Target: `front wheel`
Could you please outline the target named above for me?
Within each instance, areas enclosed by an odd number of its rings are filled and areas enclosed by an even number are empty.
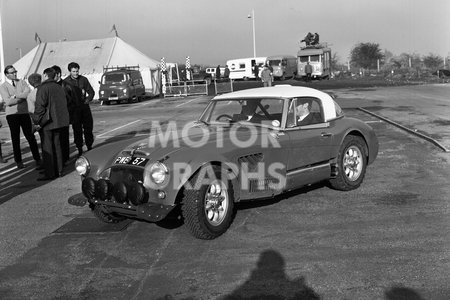
[[[339,190],[347,191],[355,189],[359,187],[363,180],[365,175],[367,163],[367,147],[364,140],[360,137],[350,135],[345,137],[340,149],[337,160],[338,173],[336,177],[329,180],[332,188]]]
[[[225,232],[229,227],[232,221],[234,214],[234,204],[232,183],[220,167],[208,165],[200,170],[188,183],[185,187],[182,206],[183,216],[186,224],[193,236],[202,239],[212,239],[216,238]]]

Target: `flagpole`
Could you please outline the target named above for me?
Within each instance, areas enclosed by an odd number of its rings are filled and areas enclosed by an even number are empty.
[[[3,41],[2,22],[2,1],[0,1],[0,58],[1,72],[0,83],[4,82],[5,80],[5,75],[3,71],[3,70],[5,67],[4,52]]]

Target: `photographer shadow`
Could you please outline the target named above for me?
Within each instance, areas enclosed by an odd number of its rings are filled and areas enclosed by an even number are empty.
[[[280,253],[269,248],[261,253],[255,269],[251,273],[250,277],[230,294],[223,298],[223,300],[256,299],[287,299],[310,300],[320,299],[320,297],[312,288],[308,287],[304,277],[295,278],[291,280],[285,273],[285,262]]]

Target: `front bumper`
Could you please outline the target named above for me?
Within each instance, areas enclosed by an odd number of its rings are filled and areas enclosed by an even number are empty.
[[[101,206],[105,213],[113,213],[128,217],[138,218],[152,222],[156,222],[162,220],[175,206],[175,204],[162,204],[166,196],[165,192],[150,189],[148,191],[143,185],[142,170],[138,168],[125,168],[117,167],[111,169],[110,178],[101,178],[97,180],[91,177],[87,177],[82,180],[82,194],[69,199],[69,203],[75,205],[82,206],[89,202],[90,205]]]

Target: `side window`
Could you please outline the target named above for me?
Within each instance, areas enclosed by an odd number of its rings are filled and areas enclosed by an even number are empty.
[[[315,124],[322,123],[324,119],[323,116],[323,109],[320,100],[316,98],[312,97],[300,97],[291,99],[288,108],[287,127],[305,126]]]

